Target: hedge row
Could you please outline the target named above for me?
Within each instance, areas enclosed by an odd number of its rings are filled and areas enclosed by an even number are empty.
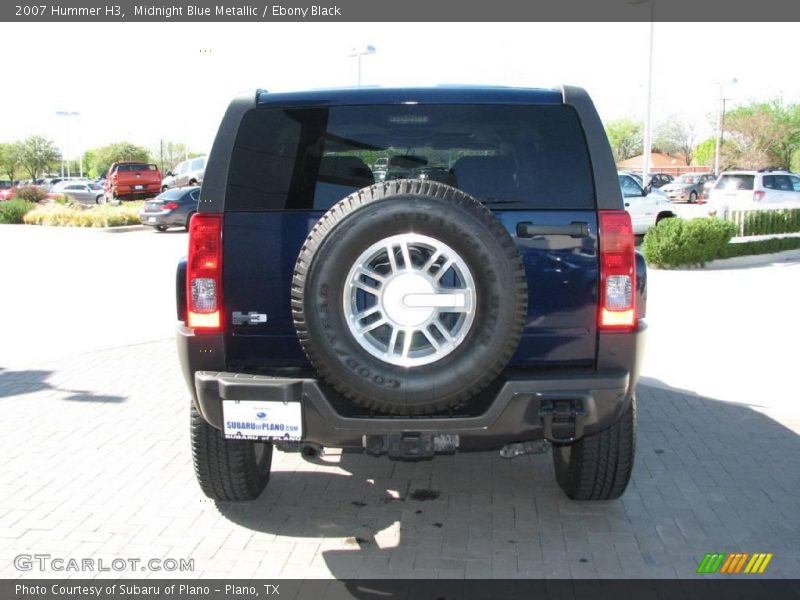
[[[737,231],[736,224],[717,218],[707,218],[688,220],[672,218],[662,220],[648,231],[643,242],[642,250],[648,263],[659,266],[671,267],[689,265],[702,265],[719,257],[727,244]]]
[[[729,258],[739,256],[743,256],[775,253],[788,250],[800,249],[800,237],[792,237],[790,238],[775,238],[757,241],[727,244],[723,249],[719,258]]]
[[[740,235],[747,236],[768,235],[800,232],[800,209],[781,209],[779,210],[766,210],[734,212],[732,216],[734,221],[740,228]]]
[[[43,205],[38,206],[23,216],[23,223],[34,225],[67,226],[78,227],[109,227],[138,224],[140,223],[139,213],[142,207],[143,202],[130,202],[120,206],[102,205],[84,209],[69,207],[57,204]]]

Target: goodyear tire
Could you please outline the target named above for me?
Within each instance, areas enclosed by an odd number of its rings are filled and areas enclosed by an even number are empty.
[[[569,498],[576,500],[610,500],[619,498],[627,487],[633,468],[635,453],[636,429],[636,398],[633,397],[627,409],[616,423],[607,429],[585,437],[573,444],[553,447],[553,456],[556,478],[559,485]]]
[[[236,440],[226,439],[220,431],[207,423],[192,402],[190,410],[190,432],[193,462],[197,480],[204,494],[208,497],[217,501],[244,501],[256,499],[267,485],[271,467],[273,444],[244,440]]]
[[[527,288],[523,265],[512,238],[488,209],[468,195],[442,183],[400,180],[372,185],[336,203],[319,221],[309,235],[296,262],[292,288],[293,317],[299,340],[311,363],[328,383],[358,404],[383,413],[402,415],[430,414],[464,403],[496,379],[516,351],[527,313]]]

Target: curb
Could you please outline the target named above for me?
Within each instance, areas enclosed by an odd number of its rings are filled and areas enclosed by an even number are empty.
[[[107,233],[122,233],[138,231],[146,231],[153,228],[143,225],[131,225],[127,226],[122,226],[99,228],[94,228]]]
[[[800,249],[795,249],[775,253],[754,255],[735,257],[724,259],[718,259],[707,263],[703,266],[682,267],[670,268],[662,268],[647,264],[649,269],[668,271],[705,270],[720,270],[766,266],[779,263],[796,262],[800,262]]]

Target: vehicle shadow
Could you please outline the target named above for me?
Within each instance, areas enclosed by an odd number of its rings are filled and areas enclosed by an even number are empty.
[[[639,428],[636,464],[630,487],[619,501],[577,502],[567,499],[555,484],[550,455],[527,455],[508,460],[495,452],[465,453],[418,463],[402,463],[347,452],[299,471],[274,471],[267,491],[256,501],[243,504],[218,503],[223,516],[251,530],[320,541],[325,565],[336,579],[385,579],[384,593],[395,589],[391,578],[691,578],[706,552],[773,552],[770,577],[796,577],[800,563],[800,524],[796,518],[800,504],[800,435],[751,407],[704,397],[661,384],[638,387]],[[347,587],[356,598],[377,598],[383,584],[370,581],[369,593]]]
[[[48,390],[70,394],[62,399],[66,401],[120,403],[126,401],[126,397],[114,395],[99,395],[87,390],[80,390],[64,388],[51,384],[48,380],[55,372],[48,370],[20,370],[16,371],[0,368],[0,398],[24,395]]]

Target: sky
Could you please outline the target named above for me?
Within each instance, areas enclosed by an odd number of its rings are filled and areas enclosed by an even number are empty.
[[[35,133],[49,137],[75,157],[82,150],[125,139],[155,150],[161,140],[188,143],[191,151],[208,152],[227,103],[237,94],[258,88],[281,91],[356,85],[357,59],[346,57],[350,48],[374,45],[376,54],[362,58],[362,81],[364,85],[397,86],[448,84],[490,84],[529,87],[552,87],[567,83],[587,88],[604,121],[621,117],[644,118],[650,23],[569,23],[565,24],[509,23],[441,24],[419,23],[165,23],[0,23],[0,39],[5,49],[13,49],[13,60],[3,66],[3,92],[0,96],[0,142],[13,141]],[[796,24],[724,23],[655,23],[654,44],[652,121],[655,125],[675,115],[696,123],[702,136],[710,136],[719,103],[719,81],[739,80],[723,89],[730,106],[749,101],[782,97],[785,102],[800,102],[800,78],[789,76],[794,70],[780,65],[796,53]],[[67,119],[55,116],[55,111],[75,111],[81,115]]]

